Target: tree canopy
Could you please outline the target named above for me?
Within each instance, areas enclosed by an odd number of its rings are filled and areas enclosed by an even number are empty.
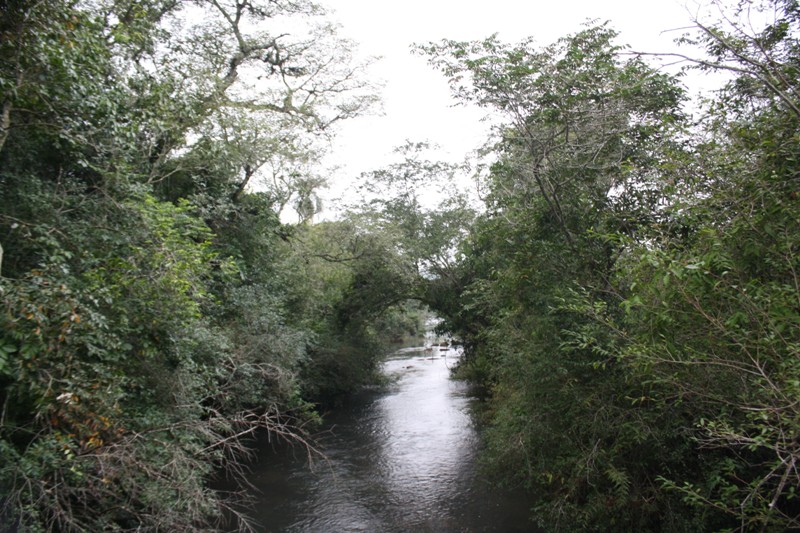
[[[680,79],[650,66],[647,56],[624,47],[610,24],[590,23],[549,45],[503,43],[495,35],[472,43],[447,40],[415,47],[448,79],[458,100],[483,107],[499,124],[483,150],[491,164],[479,175],[482,206],[464,191],[467,167],[436,161],[434,146],[411,141],[398,149],[399,161],[360,176],[359,198],[336,220],[314,222],[326,177],[318,164],[338,123],[366,112],[375,101],[373,87],[320,6],[304,0],[7,0],[0,5],[0,417],[0,529],[31,531],[171,531],[248,529],[238,496],[213,489],[212,479],[221,471],[240,472],[250,437],[261,431],[316,451],[309,435],[322,406],[376,379],[382,341],[417,332],[426,306],[443,318],[439,328],[464,342],[465,352],[456,375],[484,386],[483,462],[499,482],[530,490],[533,517],[547,531],[783,531],[800,528],[797,488],[800,483],[800,241],[798,40],[800,8],[795,0],[741,2],[721,11],[720,21],[701,21],[681,40],[705,55],[675,54],[695,68],[729,73],[729,81],[691,115]],[[294,209],[298,223],[280,218]],[[760,25],[746,17],[766,13]]]
[[[314,226],[281,224],[280,213],[295,206],[304,220],[315,214],[315,191],[324,181],[312,167],[335,123],[366,111],[375,97],[350,54],[350,43],[338,38],[319,7],[309,2],[208,0],[47,1],[8,1],[0,5],[0,102],[0,226],[2,230],[0,364],[0,524],[27,531],[204,530],[227,526],[238,505],[208,485],[219,468],[236,470],[246,450],[243,439],[260,430],[311,447],[306,428],[316,419],[314,406],[371,379],[376,367],[379,317],[346,315],[347,301],[363,297],[355,283],[378,257],[391,258],[391,250],[361,243],[354,228],[344,223]],[[357,247],[350,264],[324,261],[326,231]],[[304,246],[315,241],[314,255]]]
[[[458,305],[445,312],[446,323],[469,347],[461,373],[486,385],[491,393],[485,462],[502,480],[531,489],[535,516],[547,531],[783,531],[798,527],[800,516],[796,498],[798,447],[798,284],[797,107],[796,78],[798,5],[794,1],[736,5],[717,23],[700,22],[682,41],[704,47],[708,56],[690,60],[695,68],[726,71],[735,75],[713,98],[702,103],[702,120],[692,123],[683,110],[684,92],[676,79],[649,67],[642,56],[616,44],[616,34],[606,25],[591,25],[542,49],[528,41],[508,46],[495,38],[469,43],[446,41],[418,47],[449,79],[456,96],[506,118],[495,138],[496,161],[486,176],[487,204],[462,246]],[[759,27],[746,16],[765,9],[768,22]]]

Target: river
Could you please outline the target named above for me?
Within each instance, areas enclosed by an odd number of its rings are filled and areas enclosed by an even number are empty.
[[[417,347],[398,350],[384,364],[384,371],[393,381],[387,388],[359,393],[344,406],[325,418],[327,428],[320,441],[326,459],[315,461],[310,469],[303,451],[265,449],[254,466],[250,481],[257,490],[257,501],[253,514],[265,532],[311,532],[328,533],[351,532],[387,533],[402,532],[460,533],[483,532],[528,532],[537,531],[528,520],[529,503],[523,495],[492,489],[479,473],[476,462],[479,441],[470,406],[475,401],[465,383],[449,379],[449,369],[457,361],[458,351]]]

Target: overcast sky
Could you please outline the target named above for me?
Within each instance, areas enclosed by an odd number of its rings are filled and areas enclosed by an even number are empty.
[[[478,147],[486,137],[486,126],[479,121],[484,111],[454,107],[445,78],[427,65],[425,58],[410,53],[411,44],[444,39],[477,40],[498,32],[501,40],[512,43],[532,35],[540,46],[549,44],[562,36],[579,30],[582,23],[590,19],[610,21],[613,28],[620,32],[620,43],[628,44],[638,51],[658,52],[674,50],[673,40],[683,32],[676,30],[690,26],[694,0],[477,0],[321,0],[332,12],[328,17],[342,25],[341,35],[358,42],[360,54],[383,58],[370,69],[370,76],[384,81],[382,115],[358,118],[342,125],[327,164],[341,167],[331,178],[330,197],[338,196],[353,176],[380,167],[389,159],[392,149],[408,139],[414,141],[428,140],[441,146],[440,158],[459,162],[466,153]]]

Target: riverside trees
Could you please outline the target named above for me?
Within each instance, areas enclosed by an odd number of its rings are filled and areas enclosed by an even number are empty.
[[[415,181],[449,177],[454,168],[425,160],[409,145],[405,162],[368,175],[375,199],[335,223],[281,225],[278,212],[294,204],[305,221],[314,212],[318,140],[333,124],[361,112],[373,99],[330,27],[299,24],[321,14],[312,3],[238,0],[44,0],[34,3],[11,0],[0,5],[0,216],[2,327],[0,334],[0,523],[32,531],[193,530],[217,526],[227,502],[206,483],[215,465],[235,466],[241,438],[260,428],[289,439],[303,440],[302,425],[314,419],[312,401],[342,392],[370,377],[376,334],[394,322],[381,311],[409,296],[431,304],[468,347],[463,373],[488,386],[492,396],[486,440],[488,464],[506,481],[533,489],[539,521],[559,530],[784,530],[798,527],[798,292],[798,6],[792,1],[763,2],[773,16],[755,35],[742,24],[699,25],[695,41],[708,47],[698,66],[735,73],[696,125],[684,118],[680,85],[618,45],[608,26],[590,26],[541,50],[528,41],[511,47],[493,38],[474,43],[445,42],[420,48],[450,77],[457,95],[506,118],[493,146],[496,161],[486,178],[486,211],[476,218],[465,199],[451,194],[440,210],[425,210],[414,191]]]
[[[495,423],[487,433],[490,459],[501,472],[529,486],[548,486],[553,524],[575,519],[571,527],[587,527],[595,514],[614,517],[629,528],[647,527],[649,511],[629,512],[644,501],[657,508],[658,488],[650,474],[660,454],[646,447],[642,436],[673,429],[648,417],[629,417],[629,399],[642,396],[639,384],[628,379],[624,367],[613,364],[614,348],[608,342],[579,345],[575,337],[591,324],[578,314],[565,310],[578,294],[596,305],[615,305],[618,292],[612,281],[621,249],[608,234],[646,222],[658,200],[650,185],[661,177],[659,161],[671,147],[668,132],[680,118],[681,91],[673,80],[654,71],[638,58],[621,59],[610,28],[592,26],[539,51],[527,41],[517,46],[504,45],[493,38],[477,43],[446,42],[423,49],[451,78],[458,94],[509,117],[497,146],[498,161],[490,171],[487,211],[468,240],[469,249],[463,275],[473,280],[462,293],[462,315],[456,320],[474,329],[460,333],[472,348],[466,370],[490,384],[495,403]],[[659,446],[665,444],[655,439],[646,442]]]
[[[0,21],[0,224],[4,254],[0,274],[0,456],[0,524],[27,531],[206,530],[220,524],[226,501],[206,484],[217,466],[235,467],[242,439],[260,428],[290,440],[304,440],[303,426],[314,418],[310,402],[365,380],[377,351],[358,359],[366,369],[325,383],[314,370],[332,358],[345,368],[360,346],[373,343],[366,316],[353,328],[363,334],[345,338],[331,334],[336,326],[335,310],[347,296],[360,258],[326,276],[295,267],[303,260],[296,235],[322,231],[280,224],[281,209],[296,204],[307,218],[319,178],[307,172],[332,124],[362,112],[374,100],[349,54],[349,47],[320,18],[321,10],[311,2],[228,0],[4,1]],[[248,186],[263,179],[259,193]]]
[[[539,50],[527,42],[512,47],[493,39],[473,43],[445,42],[419,47],[450,79],[456,95],[507,119],[499,129],[494,152],[498,158],[487,177],[488,205],[461,249],[459,306],[447,313],[447,324],[470,346],[463,373],[488,385],[492,396],[487,437],[487,463],[506,481],[512,480],[533,489],[536,515],[549,529],[657,531],[718,530],[784,530],[798,526],[800,511],[796,502],[798,419],[798,287],[797,104],[796,80],[798,7],[795,2],[777,1],[754,5],[743,3],[718,24],[698,24],[698,34],[686,38],[705,45],[709,56],[694,63],[705,69],[723,69],[736,75],[706,107],[702,122],[690,124],[682,114],[682,91],[675,80],[648,67],[639,57],[614,44],[614,34],[605,26],[592,26]],[[758,7],[769,15],[756,34],[742,17]]]

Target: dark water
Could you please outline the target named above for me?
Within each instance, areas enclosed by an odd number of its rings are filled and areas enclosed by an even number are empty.
[[[395,384],[380,392],[366,392],[326,419],[331,428],[322,438],[322,450],[328,459],[315,461],[310,470],[302,450],[277,454],[268,449],[254,468],[251,481],[260,492],[254,515],[265,531],[308,532],[427,532],[446,533],[536,531],[527,519],[529,504],[521,495],[501,492],[491,488],[478,474],[475,463],[478,443],[475,425],[470,413],[471,398],[466,384],[450,380],[448,367],[453,365],[458,354],[454,350],[425,352],[422,347],[399,350],[385,364],[385,373],[398,379]]]

